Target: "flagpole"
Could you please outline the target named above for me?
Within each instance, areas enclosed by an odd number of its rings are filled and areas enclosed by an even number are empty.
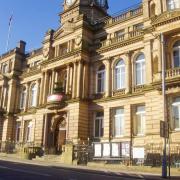
[[[9,25],[8,29],[8,33],[6,45],[6,49],[5,49],[7,53],[8,50],[10,37],[11,30],[12,24],[12,20],[13,16],[12,14],[9,20],[9,24],[8,27]]]

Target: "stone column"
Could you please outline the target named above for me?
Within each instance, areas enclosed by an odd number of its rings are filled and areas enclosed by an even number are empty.
[[[55,83],[59,82],[58,81],[58,70],[56,70],[55,73]]]
[[[83,62],[79,61],[78,66],[77,82],[77,96],[76,94],[77,98],[80,98],[81,97],[82,87],[82,75],[83,77],[82,72],[82,63]]]
[[[73,84],[72,86],[73,82],[73,69],[70,65],[70,75],[69,84],[69,88],[68,92],[72,95],[72,90]]]
[[[85,63],[83,67],[83,89],[82,98],[87,98],[88,96],[88,89],[89,91],[88,85],[89,81],[88,76],[88,63]]]
[[[153,77],[152,70],[152,61],[151,46],[151,41],[147,41],[146,43],[145,41],[145,48],[144,46],[145,54],[145,65],[146,63],[145,67],[146,75],[146,79],[145,83],[147,84],[151,84],[152,82],[152,75]]]
[[[89,63],[90,75],[89,74],[90,81],[89,79],[90,83],[89,88],[89,93],[90,97],[94,96],[92,95],[96,93],[96,70],[95,72],[94,67],[92,63]]]
[[[14,112],[15,103],[16,93],[17,93],[16,90],[16,80],[13,79],[9,81],[8,86],[9,88],[7,89],[6,87],[6,92],[5,92],[7,97],[5,98],[7,110],[9,112]]]
[[[161,42],[160,35],[157,40],[158,44],[158,71],[161,72],[162,70],[162,56],[161,52],[162,48],[161,46]]]
[[[149,17],[149,4],[148,0],[144,0],[146,1],[143,1],[143,13],[144,19],[148,19]]]
[[[105,86],[105,96],[108,97],[110,96],[111,86],[111,73],[110,68],[111,70],[110,65],[110,59],[109,59],[107,60],[106,61],[106,71]]]
[[[24,111],[27,111],[29,103],[29,98],[30,100],[29,95],[30,87],[30,83],[28,82],[26,86],[26,96],[25,107]]]
[[[3,102],[2,107],[5,108],[6,108],[7,96],[7,88],[8,87],[4,86],[3,91],[3,100],[2,104]]]
[[[125,78],[126,86],[125,85],[126,89],[126,91],[125,89],[126,93],[127,93],[131,92],[130,91],[131,86],[130,88],[131,84],[131,75],[132,77],[131,71],[132,73],[131,68],[131,64],[130,53],[127,53],[126,56],[127,57],[125,69],[125,76],[126,74]]]
[[[41,79],[40,90],[39,101],[39,105],[42,105],[43,104],[42,99],[43,101],[43,96],[44,82],[44,73],[43,71]]]
[[[54,88],[55,77],[56,73],[55,74],[55,69],[53,69],[52,72],[51,85],[51,89],[50,94],[53,94]]]
[[[111,88],[112,86],[111,93],[112,97],[113,95],[113,91],[117,90],[116,89],[115,84],[115,71],[114,66],[111,66],[111,70],[110,68],[112,76],[111,81],[112,79],[111,84]]]
[[[66,94],[69,94],[69,89],[70,75],[70,65],[68,63],[67,68],[67,75],[66,88],[66,92],[65,90]]]
[[[47,101],[47,94],[49,82],[49,74],[47,70],[45,73],[44,83],[44,87],[43,98],[43,103],[44,105]]]
[[[77,66],[75,61],[74,63],[73,66],[74,64],[73,73],[73,81],[72,94],[72,98],[76,98],[76,79],[77,81],[76,76],[77,71],[76,73],[77,69]]]
[[[59,45],[57,45],[56,48],[56,57],[60,56],[59,55]]]
[[[47,135],[48,121],[48,114],[45,114],[44,117],[44,128],[43,141],[43,145],[45,149],[47,146]]]
[[[161,7],[161,6],[160,2],[161,3],[159,0],[158,5],[160,5],[160,6],[159,7],[161,8],[157,8],[160,10],[163,9],[163,12],[164,12],[168,10],[167,1],[163,0],[165,1],[162,1],[162,6],[164,7]],[[160,13],[157,14],[159,15],[161,13],[162,13],[162,11],[160,11]]]
[[[3,99],[4,95],[3,97],[4,91],[4,85],[2,85],[1,88],[1,92],[0,97],[1,95],[0,100],[0,107],[3,108]]]
[[[36,106],[39,106],[40,105],[39,100],[40,102],[40,91],[41,79],[37,79],[39,80],[36,80],[37,88],[37,95]]]

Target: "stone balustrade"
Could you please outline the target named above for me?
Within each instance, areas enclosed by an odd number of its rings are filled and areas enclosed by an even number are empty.
[[[122,12],[121,12],[116,16],[109,19],[105,21],[105,25],[108,25],[123,21],[127,19],[131,18],[135,16],[141,15],[143,12],[142,3],[141,3],[139,4],[138,4],[127,9]]]
[[[106,40],[102,41],[100,46],[96,46],[99,48],[101,48],[111,45],[122,42],[128,40],[132,39],[133,38],[143,36],[144,32],[141,30],[137,30],[129,32],[127,36],[125,35],[127,34],[124,34],[120,36],[118,36],[109,40]]]
[[[170,69],[166,71],[166,76],[167,80],[169,78],[177,77],[180,76],[180,67],[178,68]]]

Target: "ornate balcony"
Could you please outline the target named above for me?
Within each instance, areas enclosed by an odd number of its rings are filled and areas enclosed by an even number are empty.
[[[125,89],[121,89],[113,91],[113,96],[120,96],[125,95]]]
[[[143,92],[144,88],[145,90],[145,85],[140,85],[132,87],[132,92],[134,93],[138,93]]]
[[[47,98],[47,108],[51,110],[58,109],[60,109],[64,107],[65,105],[65,94],[61,93],[56,93],[49,95]]]
[[[170,69],[166,71],[166,78],[169,79],[177,77],[180,77],[180,67],[172,69]]]
[[[102,48],[113,45],[119,43],[123,43],[127,41],[127,40],[131,40],[132,38],[132,40],[136,38],[141,37],[145,34],[144,33],[142,30],[134,30],[136,31],[132,31],[127,34],[122,35],[114,38],[105,40],[101,42],[99,46],[97,44],[96,48]]]

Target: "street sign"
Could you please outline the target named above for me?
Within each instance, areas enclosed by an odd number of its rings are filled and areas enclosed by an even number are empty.
[[[169,138],[169,126],[168,122],[162,121],[160,121],[160,137]]]

